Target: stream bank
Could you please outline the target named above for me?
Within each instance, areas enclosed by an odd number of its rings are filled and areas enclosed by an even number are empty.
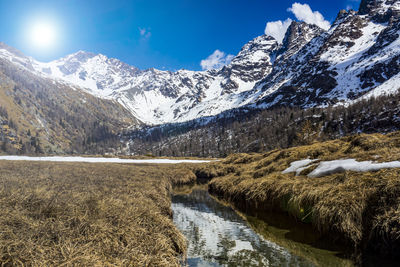
[[[357,265],[364,266],[382,265],[387,266],[400,266],[400,168],[386,168],[373,170],[336,168],[334,172],[325,173],[321,178],[311,175],[322,163],[339,161],[372,162],[384,166],[400,160],[400,132],[386,135],[358,135],[325,142],[316,142],[310,145],[275,150],[263,153],[233,154],[218,162],[196,166],[193,171],[197,178],[208,179],[209,192],[220,200],[225,201],[247,215],[256,214],[259,218],[272,212],[279,212],[288,217],[297,224],[308,224],[321,238],[341,246]],[[294,172],[286,172],[294,164],[306,161],[312,163]]]
[[[270,214],[275,221],[280,223],[267,222],[254,217],[239,213],[229,206],[216,199],[209,194],[207,185],[190,186],[175,188],[172,200],[172,208],[174,215],[174,222],[177,227],[186,237],[188,246],[187,265],[191,266],[297,266],[301,267],[310,266],[353,266],[350,261],[340,257],[341,253],[337,251],[331,250],[327,247],[314,247],[310,239],[314,242],[318,238],[308,225],[296,226],[283,216]]]

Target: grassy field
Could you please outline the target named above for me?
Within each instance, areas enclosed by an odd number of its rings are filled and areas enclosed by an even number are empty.
[[[212,179],[209,185],[209,191],[216,196],[227,201],[240,210],[247,213],[269,211],[280,211],[291,215],[294,220],[312,224],[319,233],[347,246],[354,252],[357,262],[362,262],[367,252],[377,253],[387,258],[400,256],[400,169],[384,169],[379,171],[362,173],[347,171],[318,178],[312,178],[306,177],[316,166],[305,169],[300,175],[282,173],[292,162],[309,158],[326,161],[339,159],[354,158],[358,160],[371,160],[379,162],[395,161],[400,159],[400,132],[388,135],[361,135],[338,140],[281,150],[276,150],[263,154],[240,154],[232,155],[220,162],[200,167],[195,171],[198,177]]]
[[[183,184],[193,182],[196,176],[181,165],[139,165],[67,163],[12,162],[0,161],[0,261],[2,265],[57,266],[179,266],[180,260],[185,253],[186,247],[185,239],[173,224],[170,198],[171,184]]]

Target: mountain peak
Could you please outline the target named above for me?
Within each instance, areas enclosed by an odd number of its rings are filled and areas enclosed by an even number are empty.
[[[244,45],[241,50],[239,54],[248,53],[252,51],[267,47],[268,48],[272,45],[276,45],[277,43],[277,41],[272,37],[265,34],[255,38]]]
[[[292,21],[285,34],[285,36],[283,40],[283,46],[285,47],[289,47],[293,42],[299,38],[300,38],[306,34],[310,31],[312,31],[315,29],[319,29],[319,27],[315,25],[311,25],[304,22],[302,22]]]
[[[262,35],[255,38],[244,45],[238,55],[234,57],[232,61],[232,65],[243,64],[244,62],[248,63],[251,62],[257,62],[261,60],[261,59],[268,60],[270,59],[270,54],[278,47],[278,43],[273,37],[266,35]]]
[[[79,52],[74,53],[63,58],[62,60],[67,61],[72,61],[87,62],[87,60],[96,56],[98,55],[94,53],[81,50],[77,51]]]
[[[244,45],[238,55],[234,57],[230,65],[223,69],[221,73],[227,73],[231,72],[242,79],[246,82],[253,82],[262,78],[259,78],[269,72],[270,72],[275,52],[279,45],[277,41],[273,37],[266,35],[262,35],[255,38]]]
[[[307,43],[311,41],[315,37],[323,33],[325,31],[319,27],[315,25],[302,22],[292,21],[292,22],[287,30],[283,41],[281,51],[280,49],[280,54],[285,53],[284,58],[287,58],[296,53]]]

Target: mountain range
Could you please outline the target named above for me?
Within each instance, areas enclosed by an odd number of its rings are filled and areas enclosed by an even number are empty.
[[[4,44],[0,44],[0,84],[13,106],[0,102],[7,109],[19,110],[15,113],[28,120],[19,123],[32,130],[39,129],[50,143],[55,143],[55,135],[63,121],[70,121],[69,126],[77,119],[65,119],[72,114],[87,113],[93,122],[101,120],[114,133],[130,127],[184,122],[220,114],[225,111],[238,108],[255,109],[270,109],[275,107],[288,106],[304,108],[347,105],[361,99],[396,92],[400,87],[400,0],[362,0],[358,11],[341,10],[330,29],[326,31],[315,25],[293,21],[286,33],[282,43],[267,35],[260,36],[247,43],[229,64],[219,69],[203,71],[180,70],[175,72],[154,69],[142,70],[106,56],[82,51],[48,63],[39,62]],[[40,104],[32,103],[32,93],[37,97],[38,90],[47,101]],[[71,127],[70,138],[76,130],[85,139],[83,125]],[[99,105],[106,105],[107,109],[99,109]],[[57,113],[52,105],[57,105]],[[70,109],[74,105],[76,113]]]

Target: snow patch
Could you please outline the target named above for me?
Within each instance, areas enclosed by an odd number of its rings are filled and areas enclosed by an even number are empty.
[[[204,163],[211,162],[208,160],[183,160],[161,159],[131,159],[109,158],[82,157],[64,157],[60,156],[50,157],[40,157],[18,156],[0,156],[0,160],[17,161],[31,161],[54,162],[73,162],[96,163],[122,163],[139,164],[143,163],[156,164],[167,164],[190,163]]]
[[[359,162],[354,159],[347,159],[343,160],[337,160],[321,162],[317,168],[307,176],[313,178],[321,177],[329,175],[346,171],[366,172],[373,171],[377,171],[382,169],[393,168],[400,168],[400,161],[394,161],[390,162],[378,163],[371,161],[367,161]]]
[[[254,249],[251,243],[252,242],[247,241],[237,240],[235,240],[235,246],[230,250],[228,254],[231,256],[233,256],[239,252],[246,250],[249,251],[254,251]]]
[[[301,160],[293,162],[289,165],[291,166],[289,167],[282,172],[284,174],[296,172],[296,175],[299,175],[303,169],[304,170],[307,166],[308,168],[310,164],[316,161],[318,161],[318,159],[310,160],[312,159],[304,159],[306,160]]]
[[[307,176],[310,178],[317,178],[347,171],[364,172],[377,171],[382,169],[395,168],[400,168],[400,161],[396,161],[379,163],[371,161],[365,161],[359,162],[354,159],[340,159],[342,160],[324,161],[319,163],[316,169],[315,169]],[[305,169],[311,166],[312,162],[318,161],[318,159],[312,160],[306,159],[297,161],[291,163],[289,168],[285,169],[282,173],[284,174],[296,172],[296,175],[298,175]]]

